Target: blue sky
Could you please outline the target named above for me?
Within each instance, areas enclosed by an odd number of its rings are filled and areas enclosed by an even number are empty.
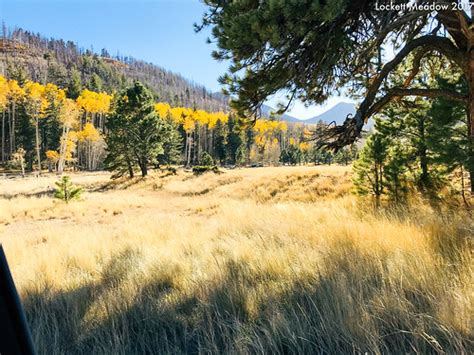
[[[97,53],[104,47],[112,54],[119,53],[154,63],[174,72],[180,73],[187,78],[204,85],[215,92],[220,90],[217,79],[227,69],[227,64],[215,61],[211,56],[213,45],[206,44],[206,39],[209,35],[209,30],[196,34],[192,24],[199,21],[206,7],[198,0],[28,0],[0,0],[0,17],[8,27],[21,27],[27,30],[40,33],[44,36],[71,40],[86,48],[92,47]],[[301,103],[296,103],[290,113],[299,118],[309,118],[324,111],[342,99],[332,97],[326,106],[305,108]],[[276,106],[277,98],[269,101],[272,106]]]

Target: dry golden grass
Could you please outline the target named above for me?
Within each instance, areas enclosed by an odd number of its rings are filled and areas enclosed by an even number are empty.
[[[409,211],[388,209],[376,212],[350,195],[350,168],[336,167],[298,167],[243,169],[196,177],[181,170],[177,175],[157,174],[145,179],[110,181],[105,173],[72,175],[73,181],[87,189],[81,201],[66,204],[53,200],[48,192],[55,180],[54,176],[0,181],[0,236],[25,306],[39,354],[211,353],[473,353],[474,276],[471,239],[474,224],[463,212],[439,213],[426,206],[418,206]]]

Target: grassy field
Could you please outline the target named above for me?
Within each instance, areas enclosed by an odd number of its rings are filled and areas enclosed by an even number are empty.
[[[111,181],[106,173],[72,175],[72,180],[86,189],[81,200],[67,205],[50,197],[56,176],[0,180],[0,241],[4,246],[32,328],[39,354],[222,353],[385,353],[443,353],[466,354],[474,352],[474,265],[472,255],[473,222],[466,213],[435,210],[421,203],[409,209],[392,208],[374,212],[370,206],[351,195],[350,168],[336,167],[289,167],[228,170],[219,175],[209,174],[197,177],[180,169],[177,174],[157,173],[145,179]]]

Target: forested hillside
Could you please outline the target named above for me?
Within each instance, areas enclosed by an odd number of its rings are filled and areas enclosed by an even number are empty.
[[[121,90],[134,80],[138,80],[145,84],[154,94],[156,101],[167,102],[174,106],[191,107],[211,111],[221,111],[227,109],[227,100],[225,96],[213,94],[204,87],[188,80],[179,75],[166,70],[156,65],[118,54],[112,55],[105,49],[101,50],[99,55],[91,49],[85,49],[72,42],[61,39],[49,39],[22,29],[9,30],[3,27],[3,35],[0,41],[0,73],[16,80],[21,83],[28,79],[42,84],[51,83],[68,90],[68,96],[76,98],[84,88],[98,92],[105,91],[111,93]]]

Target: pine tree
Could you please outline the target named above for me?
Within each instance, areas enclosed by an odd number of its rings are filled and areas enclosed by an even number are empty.
[[[68,97],[73,99],[77,99],[81,93],[83,88],[82,85],[81,75],[80,73],[76,68],[72,68],[69,75],[69,80],[67,85],[67,89]]]
[[[448,6],[459,5],[466,1],[415,1],[427,5],[436,5],[434,11],[415,11],[409,6],[392,11],[376,11],[377,4],[390,2],[377,0],[303,1],[235,1],[205,0],[209,10],[204,14],[202,24],[197,30],[210,26],[218,48],[212,55],[219,60],[231,60],[232,64],[222,79],[226,91],[232,99],[231,103],[240,115],[250,112],[255,114],[269,97],[280,91],[288,92],[288,101],[283,104],[279,114],[292,105],[292,100],[298,98],[306,102],[324,103],[335,91],[349,87],[354,88],[354,94],[364,95],[355,115],[344,120],[343,125],[333,125],[318,133],[319,143],[339,149],[356,141],[368,119],[378,113],[388,104],[404,97],[444,98],[459,102],[465,107],[470,124],[469,137],[471,146],[474,146],[474,53],[472,46],[474,35],[474,21],[470,7]],[[423,60],[434,57],[446,59],[457,69],[467,85],[467,91],[440,89],[428,81],[426,86],[420,86],[415,80]],[[390,81],[391,75],[402,65],[410,61],[411,56],[415,57],[410,68],[404,72],[402,86]],[[381,55],[386,46],[394,47],[394,55]],[[389,3],[402,4],[408,2],[399,0]]]
[[[384,183],[390,198],[396,202],[402,202],[406,199],[409,188],[408,166],[409,156],[405,148],[396,142],[392,142],[387,150],[387,162],[386,162],[383,170],[383,174],[385,178]]]
[[[214,166],[214,161],[212,157],[209,153],[205,152],[203,152],[199,160],[199,163],[202,167],[203,166],[209,167]]]
[[[330,165],[333,162],[334,156],[333,152],[331,150],[323,148],[324,147],[319,147],[315,146],[314,145],[310,154],[310,159],[313,163],[317,165],[326,164]]]
[[[385,137],[377,133],[375,133],[369,137],[365,145],[360,152],[359,159],[355,162],[353,167],[354,171],[354,176],[353,180],[357,193],[363,195],[371,194],[375,197],[377,205],[380,203],[380,199],[384,191],[385,184],[384,179],[384,169],[387,156],[387,151],[388,143]]]
[[[17,63],[8,63],[6,73],[9,79],[17,81],[20,86],[24,86],[24,85],[27,81],[29,79],[24,67],[21,64]]]
[[[248,153],[247,152],[246,145],[243,143],[239,145],[239,146],[236,153],[236,165],[241,166],[245,164],[247,160]],[[242,131],[241,135],[242,137],[242,142],[244,141],[245,137],[245,132]]]
[[[242,138],[239,123],[238,125],[238,120],[234,115],[229,115],[227,126],[227,130],[228,132],[227,137],[226,154],[227,160],[229,164],[235,164],[237,160],[237,152],[239,148],[242,143]]]
[[[284,164],[296,165],[301,163],[302,159],[302,152],[298,146],[294,144],[289,144],[288,147],[282,150],[280,156],[280,161]]]
[[[163,146],[167,123],[159,117],[155,110],[153,98],[152,94],[140,83],[137,80],[134,85],[123,91],[118,97],[115,111],[111,116],[108,121],[107,127],[109,132],[106,140],[108,148],[108,155],[106,159],[106,164],[108,169],[116,172],[119,176],[127,170],[132,178],[135,165],[140,168],[142,176],[148,175],[148,166],[156,162],[158,156],[164,152]]]
[[[357,148],[355,144],[350,145],[352,146],[341,148],[334,156],[334,161],[338,164],[349,165],[357,156]]]
[[[82,188],[78,187],[73,184],[68,176],[63,176],[59,181],[55,183],[57,187],[54,195],[55,197],[64,201],[68,204],[70,200],[79,199],[82,193]]]
[[[89,81],[87,86],[89,90],[97,92],[102,92],[103,90],[103,82],[101,78],[95,73],[93,73]]]
[[[430,129],[430,134],[432,138],[428,143],[428,147],[432,153],[432,159],[434,163],[440,166],[439,171],[445,175],[452,173],[456,169],[461,171],[474,171],[473,161],[474,152],[474,148],[470,143],[469,135],[470,127],[470,121],[468,120],[463,106],[443,98],[438,98],[432,104],[429,113],[433,121],[433,125]],[[451,77],[445,78],[437,77],[438,85],[442,88],[455,88],[461,91],[466,91],[464,80]],[[474,186],[474,174],[470,174],[471,179],[470,184]],[[459,175],[464,179],[463,173]],[[464,186],[464,180],[460,183]],[[461,192],[464,197],[464,191]]]
[[[227,140],[225,128],[224,124],[219,120],[218,120],[214,129],[213,149],[215,156],[216,160],[221,164],[223,164],[225,160],[226,154],[226,148]]]
[[[157,160],[158,164],[163,164],[167,165],[180,163],[182,160],[182,151],[183,145],[182,143],[183,139],[180,133],[176,124],[170,118],[165,118],[166,124],[163,133],[163,150],[161,154],[159,154]]]

